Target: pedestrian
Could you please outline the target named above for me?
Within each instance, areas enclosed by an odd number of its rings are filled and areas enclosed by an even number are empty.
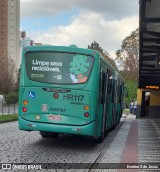
[[[130,110],[130,114],[132,114],[133,110],[134,102],[133,99],[129,105]]]
[[[134,109],[134,115],[136,115],[137,105],[137,99],[134,103],[134,107],[133,105]]]

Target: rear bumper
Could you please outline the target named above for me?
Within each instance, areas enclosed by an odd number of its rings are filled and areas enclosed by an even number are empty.
[[[98,127],[98,125],[96,121],[93,122],[89,124],[81,126],[72,126],[56,124],[45,123],[41,123],[28,121],[24,119],[19,116],[18,119],[19,124],[19,128],[20,130],[33,131],[41,131],[54,132],[58,133],[73,134],[89,136],[95,136],[96,138],[98,131],[97,133]]]

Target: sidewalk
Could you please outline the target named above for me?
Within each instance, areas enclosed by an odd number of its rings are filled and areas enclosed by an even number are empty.
[[[132,165],[129,163],[133,163],[133,166],[129,169],[109,170],[112,171],[124,172],[130,171],[128,172],[147,171],[154,171],[155,169],[147,169],[149,165],[152,165],[152,163],[159,163],[159,169],[156,171],[160,171],[160,119],[149,119],[145,118],[141,119],[136,119],[135,115],[130,114],[126,116],[125,120],[113,141],[111,145],[107,148],[103,157],[100,162],[101,163],[115,163],[126,164]],[[134,169],[134,167],[138,167],[142,167],[142,169]],[[144,166],[139,166],[142,164]],[[155,167],[156,168],[156,164]]]

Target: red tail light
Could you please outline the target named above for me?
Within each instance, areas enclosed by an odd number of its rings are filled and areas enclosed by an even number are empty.
[[[27,108],[25,107],[23,107],[22,110],[23,112],[27,112]]]
[[[85,112],[84,115],[85,117],[89,117],[89,113],[87,112]]]
[[[53,96],[55,99],[59,98],[59,94],[58,93],[54,93]]]

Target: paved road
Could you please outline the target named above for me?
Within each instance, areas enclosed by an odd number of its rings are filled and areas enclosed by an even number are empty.
[[[11,123],[0,124],[0,162],[3,163],[72,163],[87,163],[94,163],[97,159],[100,161],[104,154],[105,150],[109,146],[119,130],[119,129],[123,122],[121,122],[119,126],[113,131],[109,132],[107,136],[102,144],[98,144],[91,139],[83,137],[76,137],[65,135],[60,136],[58,139],[47,139],[41,138],[38,131],[32,132],[19,131],[17,122],[9,122]],[[49,171],[54,171],[52,170],[46,170]],[[89,170],[84,171],[90,171]]]
[[[160,120],[156,119],[138,119],[136,120],[134,115],[129,115],[123,119],[118,127],[114,131],[109,132],[107,136],[102,144],[98,144],[91,139],[82,137],[75,137],[66,135],[62,135],[57,139],[42,139],[38,132],[27,132],[19,130],[17,122],[13,122],[2,124],[0,124],[0,163],[51,163],[55,163],[62,170],[57,170],[60,171],[79,172],[83,171],[88,172],[99,172],[103,171],[106,172],[121,171],[117,170],[119,166],[117,165],[115,169],[109,170],[95,169],[95,166],[100,164],[101,165],[104,163],[138,163],[145,163],[145,165],[149,165],[153,162],[158,164],[160,161],[160,146]],[[82,163],[85,170],[74,170],[78,167],[73,163]],[[39,171],[46,172],[44,171],[51,172],[55,171],[56,165],[50,169],[43,169]],[[150,169],[140,169],[138,170],[132,170],[136,171],[154,171]],[[122,169],[121,172],[128,171],[128,169]],[[21,170],[11,170],[14,171],[23,171]],[[80,164],[77,166],[82,168]],[[157,171],[160,171],[158,168]],[[137,151],[137,155],[135,154]],[[136,155],[135,157],[132,155]]]

